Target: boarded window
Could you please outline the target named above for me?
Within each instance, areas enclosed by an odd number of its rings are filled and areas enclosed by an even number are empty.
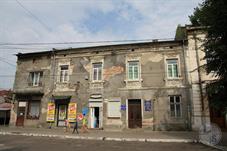
[[[121,116],[120,107],[120,103],[121,105],[120,101],[109,101],[108,104],[108,117],[113,118],[120,118]]]

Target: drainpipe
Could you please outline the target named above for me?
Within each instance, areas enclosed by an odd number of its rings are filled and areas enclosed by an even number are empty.
[[[50,81],[52,81],[50,85],[51,85],[51,92],[52,96],[51,94],[52,99],[51,97],[51,103],[53,103],[54,102],[53,97],[53,92],[55,88],[55,65],[56,65],[55,61],[56,63],[55,58],[55,50],[53,47],[52,52],[53,58],[53,62],[51,64],[51,69],[53,69],[52,78],[51,76]],[[51,129],[53,124],[53,122],[50,122],[49,125],[49,129]],[[51,71],[50,72],[51,74]]]
[[[192,100],[190,96],[189,97],[190,91],[189,93],[190,88],[189,79],[188,72],[188,68],[186,59],[187,55],[186,57],[185,42],[185,40],[183,39],[182,43],[184,63],[185,75],[185,83],[187,90],[187,96],[189,99],[187,109],[187,121],[188,119],[187,123],[188,121],[187,126],[190,131],[192,128],[191,122],[192,108],[191,110],[192,106]]]
[[[203,90],[202,86],[201,71],[200,64],[199,60],[200,60],[198,51],[197,40],[196,35],[197,34],[193,33],[193,38],[195,42],[196,59],[197,64],[198,68],[198,73],[199,87],[200,92],[201,104],[202,115],[202,119],[200,120],[202,120],[202,124],[205,124],[205,120],[204,109],[204,101]]]
[[[53,94],[53,90],[55,89],[55,68],[56,64],[55,53],[55,49],[54,48],[52,49],[53,61],[52,65],[53,71],[52,77],[53,75],[52,80],[53,80],[52,83],[52,90],[51,90]]]

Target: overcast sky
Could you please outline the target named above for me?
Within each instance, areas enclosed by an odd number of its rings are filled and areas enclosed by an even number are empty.
[[[176,26],[179,24],[183,25],[190,23],[188,17],[193,11],[193,9],[203,0],[16,0],[0,0],[0,44],[5,43],[14,43],[61,42],[84,41],[122,40],[135,39],[158,39],[173,38],[175,33]],[[13,84],[16,67],[16,58],[13,54],[20,52],[28,52],[48,50],[54,47],[56,48],[79,47],[83,45],[53,45],[31,46],[10,46],[0,45],[0,88],[13,88]]]

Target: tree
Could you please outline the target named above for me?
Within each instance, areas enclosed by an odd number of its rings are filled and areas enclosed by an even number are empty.
[[[201,4],[195,8],[194,13],[189,17],[192,25],[197,26],[203,26],[207,33],[206,41],[205,39],[204,43],[205,53],[205,58],[207,61],[206,69],[208,73],[214,72],[218,79],[214,81],[207,85],[207,88],[210,99],[210,104],[216,108],[220,108],[227,107],[227,0],[206,0]]]

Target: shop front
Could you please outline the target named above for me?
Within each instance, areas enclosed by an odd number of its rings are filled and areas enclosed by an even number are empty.
[[[68,96],[57,96],[54,98],[55,108],[55,122],[56,126],[60,127],[65,126],[65,121],[68,117],[68,107],[70,102],[70,98],[72,97]]]

